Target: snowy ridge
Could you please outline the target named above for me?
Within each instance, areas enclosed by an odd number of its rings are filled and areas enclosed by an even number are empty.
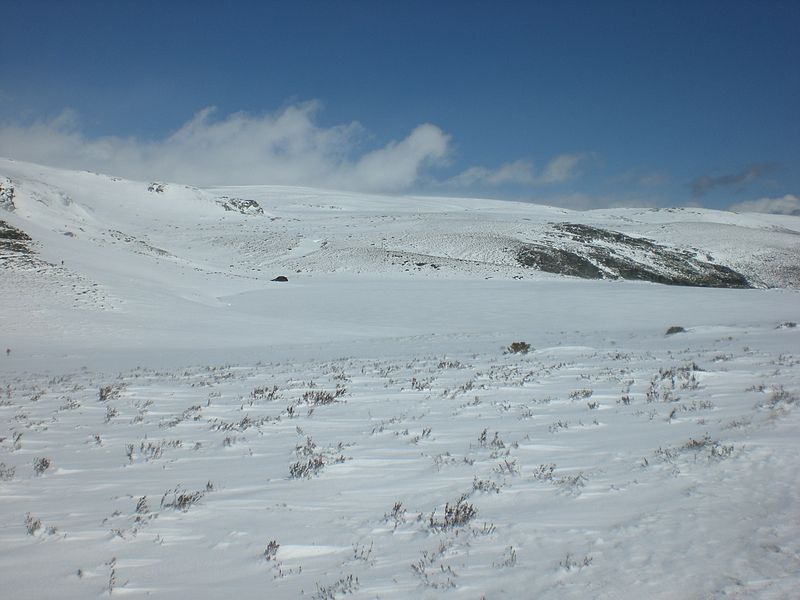
[[[565,274],[680,282],[686,284],[730,286],[793,287],[800,285],[800,218],[765,215],[741,215],[701,209],[639,210],[631,209],[579,212],[527,204],[481,200],[366,196],[278,186],[255,186],[202,190],[188,186],[161,183],[143,184],[91,173],[74,173],[3,160],[0,170],[15,187],[17,226],[45,244],[44,253],[56,256],[69,251],[51,238],[54,232],[82,241],[69,249],[90,253],[122,241],[134,252],[150,252],[211,272],[226,271],[234,277],[258,276],[261,267],[305,273],[336,272],[413,272],[442,277],[481,275],[500,278],[540,277],[536,262],[520,260],[519,249],[533,247],[570,253],[591,265],[590,269],[566,270]],[[741,281],[692,279],[687,271],[682,279],[673,277],[674,269],[660,262],[668,252],[711,274],[725,267],[743,275]],[[629,267],[619,272],[597,255],[597,236],[582,248],[574,232],[564,229],[571,224],[603,231],[608,253],[624,257]],[[631,245],[611,238],[622,233],[628,242],[639,237],[658,245],[658,252],[631,252]],[[630,267],[640,267],[635,275]]]

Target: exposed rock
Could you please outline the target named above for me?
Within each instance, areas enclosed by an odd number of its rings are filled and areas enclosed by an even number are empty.
[[[238,212],[244,215],[263,215],[264,213],[263,209],[255,200],[236,198],[231,198],[224,196],[217,200],[218,204],[223,207],[226,211]]]
[[[753,287],[743,275],[726,266],[699,260],[690,252],[661,245],[649,239],[635,237],[586,225],[570,223],[561,223],[552,226],[548,243],[521,243],[517,250],[517,259],[520,264],[543,271],[591,279],[620,279],[648,281],[661,284],[706,287],[743,288]]]
[[[0,178],[0,207],[10,211],[15,209],[14,201],[15,189],[12,180],[4,176],[4,178]]]
[[[152,182],[148,187],[149,192],[159,193],[163,193],[166,189],[166,184],[158,182]]]
[[[24,232],[10,225],[4,221],[0,220],[0,249],[5,250],[23,253],[30,253],[31,251],[25,242],[31,241],[31,237]]]
[[[38,262],[35,257],[35,253],[31,246],[33,241],[29,235],[4,221],[0,220],[0,267],[8,268],[14,265],[20,266],[23,265],[27,267]]]
[[[145,241],[129,235],[119,230],[109,230],[109,234],[114,239],[129,244],[133,251],[139,254],[151,255],[174,258],[174,255],[160,248],[154,246]]]
[[[271,281],[276,282],[288,282],[288,278],[285,276],[281,275],[271,280]]]

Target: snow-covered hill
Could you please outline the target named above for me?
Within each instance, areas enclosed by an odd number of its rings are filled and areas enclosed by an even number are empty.
[[[202,190],[183,185],[134,182],[87,172],[70,172],[0,160],[4,205],[16,218],[5,219],[41,243],[40,253],[48,262],[71,261],[111,250],[117,257],[138,254],[150,262],[169,263],[180,275],[187,267],[198,273],[222,273],[228,278],[262,279],[272,272],[309,273],[409,273],[433,277],[538,278],[542,271],[593,278],[620,278],[717,287],[797,287],[800,283],[800,218],[753,214],[743,215],[699,209],[573,211],[529,204],[470,199],[387,197],[335,193],[310,189],[262,186]]]
[[[800,218],[688,209],[620,209],[585,212],[490,200],[374,196],[272,186],[202,189],[165,182],[140,182],[0,160],[0,344],[11,352],[0,360],[0,588],[19,598],[84,598],[103,594],[164,597],[375,598],[628,598],[791,597],[800,584],[800,441],[800,327]]]

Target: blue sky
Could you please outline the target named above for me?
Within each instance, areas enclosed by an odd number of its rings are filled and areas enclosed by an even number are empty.
[[[800,2],[424,2],[404,1],[282,2],[20,1],[0,0],[4,24],[0,45],[0,155],[60,166],[98,170],[131,177],[172,179],[202,185],[217,183],[286,183],[371,191],[483,196],[529,200],[580,208],[620,205],[701,205],[720,209],[756,200],[767,206],[800,205]]]

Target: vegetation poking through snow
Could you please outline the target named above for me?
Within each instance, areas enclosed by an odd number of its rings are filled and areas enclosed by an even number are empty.
[[[519,342],[514,342],[509,345],[506,351],[511,354],[526,354],[532,349],[529,343],[521,341],[517,341]]]

